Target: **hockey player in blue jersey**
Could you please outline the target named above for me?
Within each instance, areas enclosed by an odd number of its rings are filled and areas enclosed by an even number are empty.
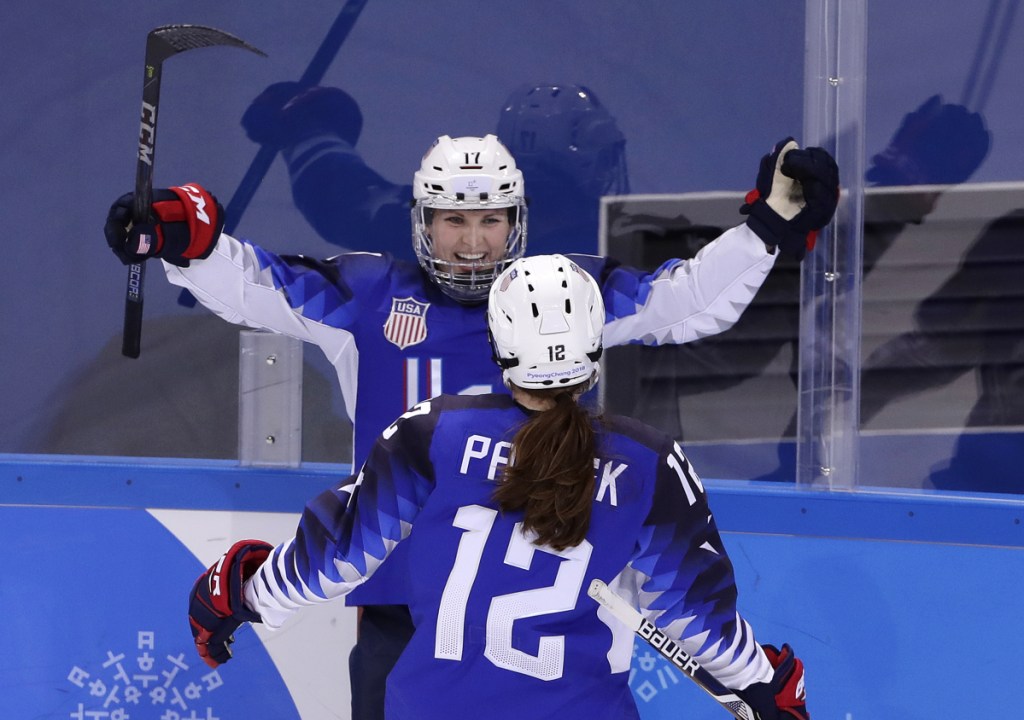
[[[525,252],[527,232],[526,189],[514,159],[494,136],[454,139],[444,136],[430,148],[414,176],[413,241],[418,265],[376,253],[346,253],[324,261],[300,256],[279,256],[260,246],[222,233],[223,215],[216,198],[196,183],[153,193],[155,224],[131,227],[132,194],[121,197],[111,208],[106,228],[107,242],[125,263],[159,256],[171,282],[189,290],[208,308],[230,322],[283,333],[318,346],[335,366],[349,417],[354,419],[354,467],[360,467],[380,431],[409,407],[437,394],[479,394],[503,390],[500,375],[490,359],[484,304],[494,275]],[[829,223],[837,202],[838,176],[833,160],[820,148],[798,149],[789,141],[779,143],[762,161],[748,221],[725,232],[691,260],[669,260],[651,274],[622,266],[610,258],[574,255],[574,261],[600,281],[608,315],[604,339],[605,345],[685,343],[729,329],[752,299],[781,252],[803,254],[808,234]],[[352,594],[349,602],[362,607],[352,673],[369,672],[368,680],[353,677],[353,714],[358,719],[378,717],[384,678],[412,629],[406,605],[407,586],[401,551],[378,576]]]
[[[233,323],[276,331],[317,345],[335,365],[349,416],[355,419],[354,465],[361,464],[375,436],[396,415],[421,400],[441,393],[478,394],[502,387],[490,361],[483,324],[484,300],[495,273],[525,253],[527,237],[526,197],[522,174],[495,135],[482,138],[438,138],[414,175],[413,244],[419,266],[376,253],[345,253],[323,261],[301,256],[280,256],[260,246],[222,233],[223,212],[215,197],[197,183],[154,192],[154,224],[131,227],[132,193],[120,197],[111,208],[105,228],[108,244],[125,263],[160,257],[169,281],[191,291],[209,309]],[[802,255],[806,237],[829,222],[836,207],[839,178],[833,160],[820,148],[799,149],[787,138],[764,157],[758,179],[759,196],[748,205],[750,218],[709,244],[692,260],[669,260],[651,274],[619,265],[614,259],[576,255],[575,260],[601,282],[609,314],[606,345],[684,343],[724,331],[738,320],[782,251]]]
[[[739,611],[732,567],[715,525],[701,481],[673,439],[631,418],[593,416],[577,399],[598,379],[605,311],[599,284],[565,255],[525,257],[512,263],[491,287],[486,321],[507,393],[468,396],[443,395],[417,404],[382,432],[355,480],[322,493],[308,504],[293,538],[276,547],[252,539],[239,542],[196,581],[190,599],[190,622],[199,654],[212,668],[230,659],[231,636],[242,622],[262,622],[275,629],[304,606],[342,596],[369,578],[399,544],[406,545],[412,559],[410,604],[417,629],[388,680],[385,715],[388,720],[470,718],[638,718],[628,681],[633,633],[589,598],[586,589],[594,578],[607,582],[757,711],[761,720],[807,720],[803,667],[788,645],[762,648]]]

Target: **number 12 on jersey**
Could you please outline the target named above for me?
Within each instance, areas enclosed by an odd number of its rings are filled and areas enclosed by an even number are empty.
[[[540,638],[537,655],[531,655],[512,646],[513,627],[516,620],[572,610],[576,605],[583,584],[593,548],[587,540],[561,551],[533,544],[531,535],[525,535],[521,523],[516,523],[509,539],[504,559],[506,565],[529,570],[535,551],[549,553],[562,559],[554,583],[550,586],[496,596],[491,600],[486,620],[485,656],[497,667],[545,680],[555,680],[563,675],[565,636],[547,636]],[[435,658],[461,661],[464,643],[466,610],[473,586],[477,579],[485,546],[492,532],[498,511],[479,505],[466,505],[457,510],[453,525],[462,530],[454,564],[444,588],[436,620]]]

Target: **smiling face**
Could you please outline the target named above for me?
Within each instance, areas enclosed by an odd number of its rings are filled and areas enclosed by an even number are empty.
[[[453,272],[468,272],[482,263],[494,263],[503,259],[507,249],[506,245],[511,228],[506,207],[493,209],[457,210],[434,210],[428,230],[433,241],[433,257],[450,264]]]
[[[453,138],[444,134],[436,140],[421,160],[420,168],[413,176],[411,219],[413,248],[420,266],[434,284],[446,295],[460,303],[473,304],[486,302],[488,290],[495,277],[505,266],[526,253],[527,211],[522,173],[516,168],[515,161],[495,135]]]

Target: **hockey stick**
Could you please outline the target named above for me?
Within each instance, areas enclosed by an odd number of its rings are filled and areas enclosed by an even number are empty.
[[[676,642],[643,617],[637,610],[609,589],[607,585],[599,579],[594,579],[588,590],[588,594],[649,644],[725,708],[737,720],[760,720],[760,716],[748,704],[719,682]]]
[[[145,66],[133,210],[133,224],[152,222],[152,183],[162,63],[173,55],[197,48],[221,45],[242,48],[263,56],[263,52],[234,36],[222,31],[198,25],[169,25],[156,28],[148,33],[145,54]],[[123,333],[122,354],[133,359],[140,356],[145,268],[143,262],[129,265]]]
[[[341,10],[306,69],[298,81],[301,86],[307,88],[319,84],[331,63],[352,29],[368,0],[348,0]],[[231,234],[237,227],[241,217],[276,157],[277,148],[262,144],[226,208],[224,232]]]

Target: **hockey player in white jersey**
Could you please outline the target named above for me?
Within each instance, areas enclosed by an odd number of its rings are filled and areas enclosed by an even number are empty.
[[[230,638],[241,622],[260,622],[277,629],[304,606],[340,597],[362,584],[402,544],[410,550],[411,608],[417,630],[387,681],[385,716],[388,720],[470,718],[639,718],[628,682],[632,632],[588,597],[587,588],[595,578],[630,594],[632,602],[718,679],[752,705],[762,720],[807,720],[803,667],[788,645],[762,648],[739,611],[732,567],[710,511],[703,486],[676,441],[632,418],[595,416],[577,401],[599,376],[605,309],[599,284],[567,256],[526,257],[511,264],[490,288],[487,323],[507,393],[467,396],[444,395],[419,403],[383,431],[354,482],[324,492],[308,504],[293,538],[276,547],[254,540],[240,541],[197,580],[190,597],[190,622],[199,654],[212,668],[230,659]]]
[[[495,274],[525,253],[527,236],[526,188],[513,158],[494,136],[454,138],[443,136],[428,151],[414,177],[413,240],[418,266],[384,254],[347,253],[322,261],[300,256],[281,256],[251,242],[222,233],[223,213],[215,198],[199,184],[154,191],[154,224],[131,226],[132,194],[115,201],[106,224],[107,242],[124,263],[160,257],[171,282],[189,290],[205,306],[230,322],[279,332],[317,345],[335,366],[349,416],[354,420],[354,467],[363,464],[377,435],[398,415],[422,400],[443,393],[476,394],[503,390],[487,339],[484,302]],[[838,195],[838,172],[830,156],[819,148],[799,149],[787,138],[766,154],[746,208],[750,218],[706,246],[693,260],[670,260],[652,273],[625,267],[610,258],[576,255],[572,259],[600,282],[607,313],[605,345],[685,343],[729,329],[749,303],[782,252],[803,256],[809,236],[832,219]],[[384,679],[412,629],[406,605],[407,589],[401,549],[382,572],[351,595],[349,602],[363,607],[353,662],[353,712],[356,720],[379,717]],[[360,657],[364,646],[373,647],[372,658]],[[356,694],[366,692],[368,712]]]

